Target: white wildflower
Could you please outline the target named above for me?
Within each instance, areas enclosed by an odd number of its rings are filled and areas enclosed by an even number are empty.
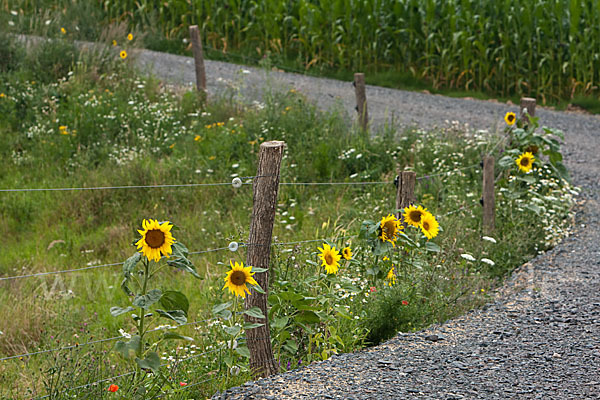
[[[495,262],[491,260],[486,258],[482,258],[481,261],[482,262],[487,264],[491,266],[494,266],[495,264]]]
[[[492,237],[487,236],[483,236],[482,239],[493,243],[497,243],[497,241]]]
[[[475,261],[475,259],[472,255],[465,253],[466,254],[461,254],[461,257],[469,261]]]

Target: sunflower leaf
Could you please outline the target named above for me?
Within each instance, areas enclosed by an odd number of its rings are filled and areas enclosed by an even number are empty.
[[[136,296],[132,303],[136,307],[140,307],[144,309],[148,309],[151,305],[159,301],[161,297],[162,293],[159,289],[152,289],[145,295],[140,295]]]
[[[182,292],[176,291],[167,291],[162,294],[160,301],[160,305],[166,309],[173,310],[181,310],[187,315],[189,308],[189,302],[186,296]]]
[[[187,318],[182,310],[171,310],[167,311],[160,309],[156,309],[156,312],[161,316],[165,318],[170,319],[176,322],[181,325],[186,323],[187,322]]]
[[[433,242],[427,242],[425,247],[427,251],[434,252],[440,252],[441,250],[440,246]]]
[[[130,306],[125,308],[115,306],[110,308],[110,312],[113,317],[129,312],[134,310],[134,308]]]
[[[253,285],[252,288],[257,292],[262,294],[266,294],[266,292],[258,285]]]
[[[259,307],[253,307],[249,309],[244,311],[243,314],[256,318],[264,319],[265,317],[263,313]]]
[[[120,341],[116,342],[115,347],[114,345],[114,350],[121,354],[124,358],[128,359],[132,359],[136,356],[138,349],[139,351],[141,338],[139,335],[133,335],[128,342]]]
[[[238,346],[235,350],[237,353],[246,358],[250,358],[250,354],[249,349],[245,346]]]
[[[181,335],[174,332],[167,332],[163,335],[162,339],[165,340],[182,340],[193,341],[194,339],[190,337]]]
[[[233,303],[230,301],[228,302],[222,303],[215,305],[212,309],[212,313],[215,314],[219,314],[224,310],[230,307]]]
[[[128,287],[129,280],[128,278],[124,278],[121,284],[121,287],[127,296],[133,296],[134,294],[132,290]]]
[[[223,330],[229,335],[234,336],[238,335],[241,329],[241,327],[236,325],[232,326],[223,326]]]
[[[160,359],[159,355],[155,352],[150,352],[145,359],[136,358],[135,360],[141,369],[150,370],[156,374],[157,374],[160,367]]]
[[[172,255],[167,261],[167,265],[174,267],[183,271],[191,273],[194,277],[198,278],[202,278],[197,272],[194,265],[184,256],[180,256]],[[175,254],[175,252],[172,253]]]
[[[252,272],[255,273],[260,273],[268,271],[268,270],[269,269],[265,268],[252,267]]]
[[[123,264],[123,271],[125,278],[129,278],[135,267],[140,260],[141,258],[141,253],[137,252],[136,253],[127,259]]]
[[[246,330],[250,329],[254,329],[265,325],[261,323],[251,323],[249,324],[244,324],[243,328]]]

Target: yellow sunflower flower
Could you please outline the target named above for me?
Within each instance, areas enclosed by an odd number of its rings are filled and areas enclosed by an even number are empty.
[[[67,33],[65,28],[63,27],[61,27],[60,30],[63,35],[65,35]]]
[[[515,113],[511,112],[507,112],[504,118],[505,122],[510,126],[514,125],[514,124],[516,121],[516,117]]]
[[[342,250],[342,254],[344,258],[344,259],[349,260],[352,258],[352,252],[350,247],[346,247]]]
[[[533,162],[536,160],[531,152],[526,152],[522,154],[521,154],[516,161],[516,163],[521,171],[528,173],[532,168]]]
[[[392,286],[396,284],[396,281],[395,268],[393,265],[390,270],[388,272],[386,278],[385,278],[388,282],[387,281],[388,286]]]
[[[112,40],[112,46],[117,46],[117,41],[116,40]]]
[[[389,213],[388,216],[382,218],[379,229],[380,231],[379,237],[381,241],[385,242],[389,242],[395,246],[395,242],[397,239],[397,235],[399,231],[403,228],[395,216]]]
[[[127,52],[124,50],[122,50],[119,55],[120,55],[121,59],[126,59],[127,57]]]
[[[250,295],[250,291],[246,285],[247,283],[253,285],[258,286],[258,284],[252,276],[256,273],[250,271],[252,270],[252,266],[244,267],[242,263],[235,262],[235,265],[230,259],[231,270],[228,271],[225,278],[224,277],[225,284],[222,290],[228,288],[230,292],[236,296],[246,297],[246,293]]]
[[[167,257],[172,253],[172,245],[175,241],[171,233],[173,225],[168,222],[159,223],[157,220],[150,219],[148,220],[144,219],[142,223],[143,230],[137,230],[143,236],[136,243],[139,252],[140,252],[150,260],[159,261],[163,255]]]
[[[317,248],[322,252],[319,255],[322,261],[322,266],[324,266],[328,274],[337,274],[339,267],[339,261],[342,257],[336,249],[325,243],[324,243],[322,248]]]
[[[128,41],[132,41],[133,40],[133,36],[132,33],[129,33],[127,36]]]
[[[405,208],[405,211],[403,215],[405,223],[412,226],[416,227],[420,226],[423,215],[427,213],[427,209],[420,206],[420,205],[416,207],[413,205]]]
[[[429,239],[431,239],[437,236],[439,232],[439,224],[431,213],[427,212],[421,217],[421,223],[420,227],[424,235]]]

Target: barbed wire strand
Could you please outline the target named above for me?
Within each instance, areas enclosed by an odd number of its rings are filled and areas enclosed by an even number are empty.
[[[360,185],[391,184],[395,183],[392,181],[371,181],[367,182],[280,182],[279,185],[302,185],[307,186],[328,185]]]
[[[89,345],[107,342],[116,340],[124,338],[128,338],[128,336],[123,335],[119,336],[80,343],[56,348],[43,350],[16,355],[0,358],[0,362],[18,358],[19,359],[36,355],[72,349],[75,348],[81,348]],[[214,317],[212,318],[189,322],[175,326],[177,327],[195,325],[202,323],[207,322],[218,319],[218,317]],[[147,331],[147,333],[156,332],[156,331],[167,330],[164,328],[156,328],[151,330]]]
[[[473,168],[480,167],[479,163],[476,164],[464,167],[462,167],[452,170],[444,172],[442,172],[434,174],[430,174],[418,177],[415,179],[418,181],[431,178],[434,177],[441,176],[445,176],[443,175],[449,176],[456,172]]]

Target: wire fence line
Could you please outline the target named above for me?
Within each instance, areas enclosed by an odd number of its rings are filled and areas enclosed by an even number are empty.
[[[0,362],[15,359],[20,359],[36,355],[55,352],[77,348],[77,349],[82,348],[89,345],[108,342],[129,337],[128,335],[121,335],[108,338],[90,341],[82,343],[78,343],[71,345],[49,349],[26,353],[0,358]],[[189,322],[182,324],[178,324],[176,327],[195,325],[219,319],[216,317],[211,318]],[[148,331],[146,333],[161,331],[165,331],[169,329],[162,327],[158,327]]]

